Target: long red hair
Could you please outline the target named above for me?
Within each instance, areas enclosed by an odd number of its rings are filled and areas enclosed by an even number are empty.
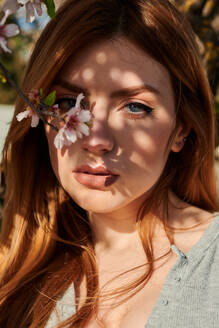
[[[125,37],[167,68],[170,74],[176,101],[176,124],[180,123],[190,128],[190,133],[181,153],[170,153],[164,171],[154,187],[149,201],[141,206],[137,218],[141,239],[148,261],[144,275],[136,281],[123,288],[120,294],[130,291],[134,292],[146,284],[152,274],[154,261],[152,244],[154,220],[144,220],[145,215],[161,204],[167,214],[167,190],[172,189],[178,197],[203,209],[213,212],[217,209],[217,200],[214,171],[214,148],[215,118],[212,97],[206,74],[199,57],[193,33],[188,23],[168,0],[79,0],[66,0],[57,13],[56,18],[47,25],[36,45],[27,68],[22,88],[27,94],[30,90],[42,87],[45,92],[49,90],[52,82],[68,58],[80,54],[81,50],[100,40]],[[47,143],[42,122],[37,128],[31,129],[29,120],[17,122],[16,115],[24,109],[25,103],[18,98],[13,119],[6,140],[3,153],[3,162],[7,186],[0,241],[0,326],[5,328],[30,327],[44,327],[56,302],[72,282],[78,287],[82,278],[86,277],[87,289],[87,300],[71,319],[59,327],[84,327],[97,309],[99,291],[97,267],[95,260],[91,230],[86,212],[71,200],[57,180],[51,168]],[[169,240],[173,241],[172,231],[168,227],[168,215],[164,214],[163,221]]]

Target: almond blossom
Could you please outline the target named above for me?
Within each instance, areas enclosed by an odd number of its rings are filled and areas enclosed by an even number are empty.
[[[55,127],[58,132],[54,140],[54,144],[57,149],[61,149],[64,145],[69,146],[77,140],[77,138],[82,138],[83,135],[88,136],[89,134],[89,126],[91,119],[91,114],[90,110],[81,109],[81,101],[84,97],[82,93],[78,95],[76,101],[75,106],[71,108],[64,115],[60,115],[60,110],[59,106],[55,102],[55,91],[51,92],[47,97],[44,97],[42,89],[39,90],[33,90],[27,95],[32,104],[36,109],[32,108],[28,105],[25,110],[17,114],[16,117],[19,122],[27,118],[31,118],[31,127],[37,127],[39,123],[41,116],[38,112],[40,111],[43,115],[48,115],[54,117],[58,119],[59,126],[59,130]]]
[[[37,127],[39,123],[39,117],[36,112],[34,112],[28,105],[26,109],[26,110],[16,115],[17,120],[20,121],[24,119],[25,118],[30,118],[31,116],[31,127]],[[58,105],[55,105],[50,108],[50,109],[52,113],[57,113],[58,115]]]
[[[42,14],[42,4],[43,0],[18,0],[19,4],[24,5],[25,5],[26,13],[26,21],[31,23],[35,20],[36,14],[39,16],[43,15]]]
[[[20,121],[24,119],[25,118],[31,118],[31,127],[37,127],[39,123],[40,118],[38,114],[39,110],[42,114],[47,115],[49,115],[54,117],[58,117],[59,115],[59,111],[58,104],[55,104],[55,91],[51,92],[47,97],[44,97],[42,89],[41,90],[33,89],[28,94],[28,98],[36,110],[35,110],[28,105],[24,111],[16,115],[17,120]]]
[[[20,121],[24,119],[24,118],[28,118],[31,117],[31,127],[37,127],[39,123],[39,118],[37,114],[29,107],[27,107],[27,109],[25,111],[21,112],[20,113],[16,115],[17,120]]]
[[[32,23],[35,19],[36,14],[39,16],[43,15],[42,14],[42,7],[43,0],[6,0],[5,5],[4,3],[3,9],[4,11],[9,10],[10,12],[10,14],[14,14],[21,8],[19,7],[25,6],[26,12],[26,21]]]
[[[31,127],[37,127],[39,123],[39,118],[36,112],[34,112],[32,108],[29,107],[31,106],[27,106],[25,111],[19,113],[16,117],[19,122],[25,118],[27,118],[31,117]],[[28,97],[33,104],[34,105],[35,105],[39,104],[41,99],[40,98],[40,91],[33,89],[28,95]]]
[[[59,131],[56,136],[54,140],[54,144],[57,149],[61,149],[64,145],[69,146],[77,140],[77,138],[81,138],[84,136],[82,135],[88,136],[89,134],[89,128],[88,124],[91,119],[91,113],[89,110],[85,110],[81,109],[80,104],[81,100],[84,98],[83,94],[79,94],[76,100],[76,103],[74,107],[73,107],[66,113],[65,118],[65,123]]]
[[[17,25],[15,24],[5,24],[7,18],[10,14],[10,10],[6,10],[5,14],[1,21],[0,22],[0,46],[3,50],[3,51],[11,53],[11,51],[7,46],[7,39],[5,38],[16,36],[18,33],[19,35],[19,29]]]

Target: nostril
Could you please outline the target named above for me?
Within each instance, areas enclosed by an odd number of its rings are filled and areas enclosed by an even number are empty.
[[[114,147],[114,146],[113,142],[108,143],[107,146],[97,142],[94,144],[89,140],[86,141],[84,140],[82,147],[85,151],[88,151],[92,153],[101,154],[101,155],[111,151]]]
[[[104,149],[100,149],[90,146],[85,146],[82,148],[86,151],[92,152],[93,153],[104,154],[110,151],[111,150]]]

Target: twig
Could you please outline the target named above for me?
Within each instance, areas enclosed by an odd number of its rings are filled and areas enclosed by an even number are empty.
[[[38,109],[22,91],[12,78],[9,72],[2,63],[0,60],[0,67],[2,70],[7,80],[15,89],[17,93],[30,107],[33,111],[35,111],[43,122],[48,125],[56,131],[58,132],[59,131],[57,127],[56,127],[52,124],[47,121],[42,114],[41,110]]]

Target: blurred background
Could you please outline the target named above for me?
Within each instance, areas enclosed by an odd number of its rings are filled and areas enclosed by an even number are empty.
[[[215,102],[215,109],[217,116],[217,120],[219,120],[219,0],[171,0],[178,8],[189,20],[196,34],[201,55],[205,66],[207,70],[210,83]],[[9,22],[14,22],[20,26],[22,33],[15,37],[8,40],[8,47],[12,50],[12,54],[1,53],[1,60],[8,69],[19,86],[22,80],[25,67],[35,43],[41,31],[48,21],[46,13],[31,24],[26,23],[24,16],[21,11],[18,16],[11,16]],[[16,97],[16,92],[7,82],[6,84],[0,70],[0,152],[1,152],[4,141],[14,109],[14,104]],[[219,147],[217,147],[215,153],[215,165],[218,178],[219,176]],[[62,0],[56,0],[56,6],[57,8]],[[219,145],[219,140],[216,136],[216,145]]]

